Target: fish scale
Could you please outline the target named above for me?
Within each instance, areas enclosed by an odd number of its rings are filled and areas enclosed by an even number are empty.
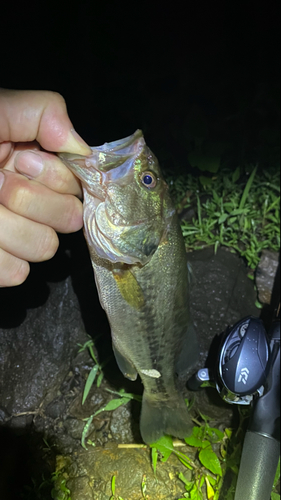
[[[140,429],[143,440],[149,443],[156,442],[164,433],[182,438],[190,434],[191,420],[182,396],[177,389],[177,372],[180,367],[187,371],[196,360],[198,350],[196,336],[190,320],[188,300],[188,274],[186,253],[180,226],[157,160],[146,145],[141,130],[130,137],[92,149],[92,155],[87,157],[65,154],[59,155],[65,164],[81,179],[84,195],[84,219],[85,235],[89,250],[101,304],[107,314],[111,329],[113,348],[119,368],[128,379],[135,380],[139,373],[144,386],[140,424]]]

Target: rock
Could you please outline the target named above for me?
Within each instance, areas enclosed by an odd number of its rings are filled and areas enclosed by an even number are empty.
[[[264,304],[270,304],[272,292],[277,271],[279,262],[279,254],[276,252],[268,250],[263,250],[262,254],[261,259],[257,268],[256,273],[256,285],[257,285],[259,301]]]
[[[54,284],[49,284],[50,293],[47,306],[42,306],[28,311],[25,319],[20,326],[9,329],[0,329],[0,385],[1,403],[10,414],[16,414],[21,412],[34,411],[38,409],[43,400],[52,401],[56,395],[56,391],[69,369],[71,359],[78,350],[77,344],[88,340],[79,312],[78,301],[71,285],[71,280],[68,278],[62,282]]]
[[[256,296],[253,283],[247,276],[248,271],[243,260],[222,246],[215,256],[213,248],[207,248],[194,252],[188,254],[188,260],[192,268],[192,273],[190,297],[190,304],[192,316],[195,325],[199,340],[200,348],[200,359],[199,363],[202,367],[202,361],[206,359],[212,341],[216,335],[224,331],[228,325],[233,325],[239,320],[248,315],[259,316],[261,311],[255,306]]]
[[[130,417],[131,413],[129,404],[125,405],[127,406],[122,406],[116,409],[112,414],[110,425],[110,430],[112,434],[115,438],[117,440],[121,443],[130,443],[134,442],[134,437],[132,431],[128,427],[127,423],[131,421]]]
[[[116,479],[115,494],[125,499],[138,500],[142,497],[141,485],[145,475],[146,479],[146,493],[152,500],[175,500],[184,494],[184,484],[177,478],[180,471],[188,478],[188,471],[173,454],[169,457],[169,463],[157,463],[157,478],[154,474],[151,463],[151,453],[148,447],[141,449],[119,448],[114,444],[108,444],[103,448],[98,448],[77,454],[71,463],[63,457],[58,457],[57,462],[56,499],[60,499],[59,494],[61,482],[66,479],[66,485],[71,492],[71,500],[108,500],[112,494],[111,483],[114,475]],[[188,448],[188,456],[194,460],[194,453]],[[183,447],[180,451],[187,452],[187,448]]]
[[[64,422],[64,424],[65,428],[70,436],[74,439],[76,439],[80,441],[85,424],[86,423],[81,420],[77,420],[76,418],[72,418],[68,417]]]

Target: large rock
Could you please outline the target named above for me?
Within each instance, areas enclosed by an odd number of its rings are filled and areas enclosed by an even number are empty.
[[[255,306],[256,296],[253,282],[247,277],[248,271],[243,260],[226,248],[219,248],[215,256],[213,248],[208,248],[187,254],[192,269],[190,301],[193,320],[197,331],[201,350],[200,363],[206,358],[209,349],[214,336],[219,334],[225,330],[228,325],[234,324],[239,320],[248,315],[260,316],[260,310]]]
[[[30,278],[20,287],[12,289],[0,289],[0,296],[1,311],[0,316],[0,405],[2,412],[2,419],[15,414],[36,411],[44,400],[46,405],[56,395],[56,391],[69,369],[71,360],[78,349],[77,343],[83,343],[88,340],[80,311],[78,298],[74,291],[69,274],[71,265],[69,257],[61,249],[53,261],[33,268]],[[56,270],[59,281],[51,282]],[[12,423],[16,426],[19,418]],[[21,419],[22,426],[25,420]]]

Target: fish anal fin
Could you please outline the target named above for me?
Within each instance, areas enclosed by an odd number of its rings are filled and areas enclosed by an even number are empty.
[[[116,361],[121,372],[122,372],[125,377],[134,382],[137,378],[138,373],[132,363],[124,356],[120,352],[116,347],[114,344],[112,346]]]
[[[142,290],[136,278],[130,269],[117,269],[113,271],[113,276],[114,278],[120,293],[126,302],[132,307],[138,310],[144,306],[144,298]]]

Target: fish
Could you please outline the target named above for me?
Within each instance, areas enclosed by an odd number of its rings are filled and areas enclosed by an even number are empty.
[[[179,370],[191,368],[197,358],[197,338],[190,319],[189,306],[189,282],[186,250],[176,211],[169,194],[168,186],[164,179],[157,159],[146,144],[141,129],[128,137],[91,148],[92,154],[87,157],[65,153],[59,153],[60,160],[81,180],[83,191],[83,208],[84,230],[92,264],[100,302],[106,313],[110,324],[113,350],[118,365],[124,376],[133,381],[140,375],[144,388],[140,420],[140,432],[144,443],[154,443],[165,434],[183,438],[190,434],[192,426],[185,402],[177,387],[177,374]]]

